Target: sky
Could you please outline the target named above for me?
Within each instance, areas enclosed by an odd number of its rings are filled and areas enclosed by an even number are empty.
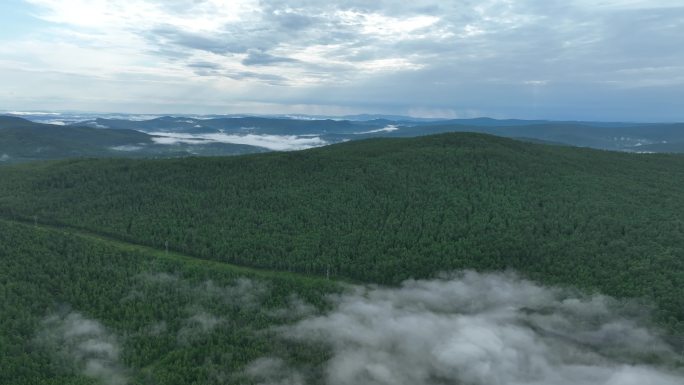
[[[364,113],[409,115],[420,117],[463,118],[484,116],[503,118],[643,121],[684,121],[684,0],[428,0],[396,1],[252,0],[3,0],[0,4],[0,110],[204,114],[243,113],[337,115]]]

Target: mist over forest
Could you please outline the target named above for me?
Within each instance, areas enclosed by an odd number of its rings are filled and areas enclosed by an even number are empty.
[[[329,352],[320,366],[312,368],[309,363],[292,362],[291,357],[271,353],[250,361],[241,372],[221,372],[220,377],[239,381],[252,380],[258,384],[433,384],[452,383],[491,384],[681,384],[682,356],[667,340],[663,330],[653,325],[650,311],[637,302],[554,287],[545,287],[523,279],[511,272],[488,274],[467,271],[460,273],[442,274],[440,278],[428,280],[407,280],[397,287],[346,285],[341,292],[328,294],[323,309],[307,303],[295,294],[267,315],[287,323],[247,332],[268,334],[272,338],[305,346],[323,345]],[[229,304],[237,309],[259,309],[272,291],[267,282],[239,278],[225,287],[210,280],[195,284],[177,275],[162,272],[141,274],[135,278],[149,287],[172,289],[191,297],[181,322],[175,327],[173,318],[146,324],[135,333],[151,338],[175,338],[175,344],[183,348],[202,343],[216,333],[224,333],[234,325],[230,317],[204,309],[200,303],[208,300]],[[135,371],[123,364],[121,358],[122,341],[139,336],[116,336],[97,320],[88,318],[69,307],[64,307],[40,320],[34,342],[64,367],[105,384],[134,384]],[[148,290],[132,289],[125,301],[147,300]]]
[[[303,0],[0,0],[0,385],[684,385],[684,45],[683,0],[487,0],[341,1]]]

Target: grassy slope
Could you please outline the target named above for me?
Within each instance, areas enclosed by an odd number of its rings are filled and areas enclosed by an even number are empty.
[[[115,160],[68,161],[0,168],[0,211],[6,217],[38,218],[41,222],[66,224],[157,247],[169,240],[171,248],[202,257],[245,265],[348,278],[370,282],[395,283],[409,277],[427,277],[444,270],[471,268],[484,270],[517,269],[538,280],[600,290],[612,295],[654,298],[661,307],[660,320],[678,329],[684,319],[684,189],[684,158],[676,156],[622,154],[583,149],[537,145],[477,134],[447,134],[422,138],[370,140],[293,153],[278,153],[239,157],[149,161]]]

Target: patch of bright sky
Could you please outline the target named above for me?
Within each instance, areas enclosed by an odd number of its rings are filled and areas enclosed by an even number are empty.
[[[49,24],[35,17],[37,9],[21,0],[2,0],[0,3],[0,39],[16,38],[34,32],[38,29],[48,26]]]

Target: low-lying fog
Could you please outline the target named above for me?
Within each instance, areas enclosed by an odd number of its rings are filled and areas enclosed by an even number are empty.
[[[407,281],[397,288],[377,287],[357,287],[348,293],[331,298],[334,309],[327,313],[309,317],[279,330],[282,336],[291,340],[325,344],[333,351],[325,369],[325,383],[331,385],[428,385],[451,384],[488,385],[684,385],[684,372],[673,369],[682,357],[663,341],[656,332],[644,327],[649,312],[604,296],[581,296],[561,289],[544,287],[508,274],[482,274],[468,272],[442,279]],[[307,384],[307,372],[287,366],[283,357],[266,357],[252,363],[246,372],[262,384]]]
[[[409,280],[397,287],[367,286],[349,286],[343,293],[329,297],[330,307],[322,313],[293,294],[291,304],[284,308],[265,310],[263,301],[271,295],[268,282],[239,278],[232,285],[221,286],[209,281],[199,284],[165,273],[140,276],[147,289],[158,286],[171,293],[182,294],[204,301],[227,301],[246,311],[255,311],[283,326],[253,332],[267,332],[292,344],[325,346],[331,352],[320,368],[291,363],[288,356],[265,356],[253,361],[242,371],[224,374],[238,383],[248,382],[264,385],[437,385],[456,384],[479,385],[684,385],[683,353],[670,345],[652,325],[648,310],[631,301],[620,301],[601,295],[586,296],[570,290],[542,286],[510,274],[485,274],[466,272],[430,280]],[[108,385],[128,384],[135,371],[122,365],[122,331],[107,330],[99,321],[77,312],[47,316],[36,337],[63,362],[68,362],[83,374]],[[142,328],[158,339],[162,333],[172,333],[179,346],[207,342],[213,332],[232,327],[227,314],[212,313],[198,305],[187,310],[178,330],[167,328],[179,320],[164,320]],[[129,299],[144,298],[144,293],[133,290]]]
[[[195,134],[166,132],[150,132],[149,134],[153,136],[153,142],[160,144],[175,144],[179,143],[196,144],[223,143],[242,144],[266,148],[275,151],[286,151],[299,150],[322,146],[329,144],[317,136],[281,135],[251,134],[242,135],[221,133]]]

